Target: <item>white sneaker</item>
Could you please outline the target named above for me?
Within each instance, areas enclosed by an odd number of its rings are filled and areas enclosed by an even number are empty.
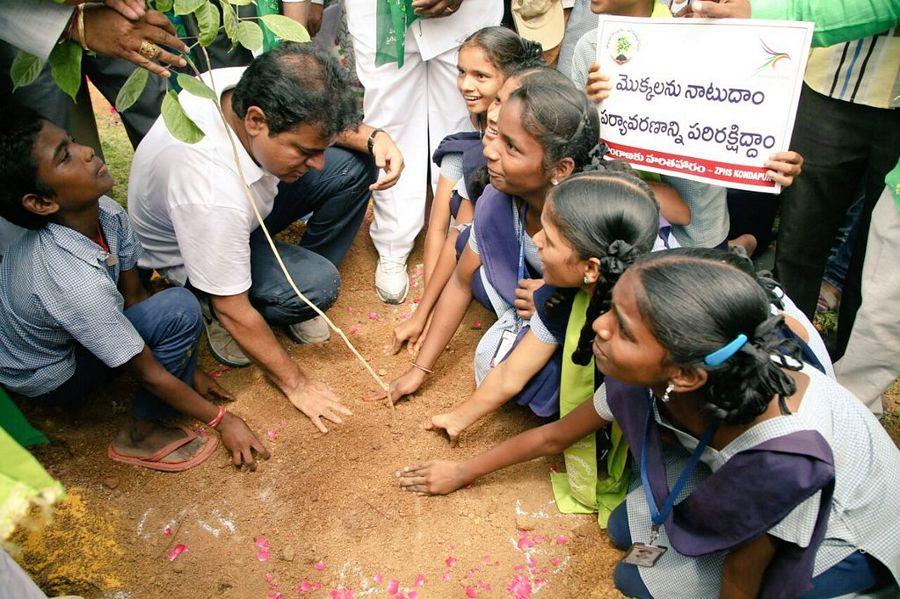
[[[287,329],[289,336],[296,342],[302,344],[311,344],[324,343],[330,339],[331,332],[324,318],[320,316],[316,316],[315,318],[291,325]]]
[[[378,261],[375,273],[375,284],[376,292],[382,301],[389,304],[401,304],[405,299],[409,289],[409,279],[406,268],[406,258],[396,259],[381,257]]]

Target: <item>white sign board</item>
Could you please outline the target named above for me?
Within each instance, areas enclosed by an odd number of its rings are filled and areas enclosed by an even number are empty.
[[[600,72],[609,76],[612,87],[609,97],[600,105],[601,136],[610,149],[610,157],[626,160],[637,169],[687,178],[738,189],[780,193],[780,186],[767,179],[764,164],[772,153],[788,150],[813,30],[813,23],[733,19],[658,19],[603,16],[599,18],[597,56]]]

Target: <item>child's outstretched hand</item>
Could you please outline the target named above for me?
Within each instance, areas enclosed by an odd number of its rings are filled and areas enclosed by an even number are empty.
[[[227,411],[217,429],[225,447],[231,455],[234,466],[239,468],[246,465],[250,471],[255,471],[257,467],[256,455],[267,460],[270,456],[268,449],[249,428],[243,419]]]
[[[414,316],[413,317],[401,323],[393,329],[391,341],[392,343],[391,352],[394,356],[400,351],[404,343],[408,343],[408,350],[412,354],[416,351],[419,344],[420,338],[424,337],[423,332],[426,328],[424,323],[420,323],[419,319]]]
[[[598,63],[593,63],[589,69],[585,92],[589,100],[594,103],[598,104],[607,98],[612,90],[612,84],[609,76],[600,72]]]
[[[389,384],[390,392],[391,402],[395,404],[402,398],[415,392],[421,385],[424,381],[424,372],[414,367],[409,369],[406,373],[395,379]],[[375,401],[384,399],[388,396],[387,391],[382,389],[365,397],[365,401]]]
[[[451,412],[447,414],[439,414],[432,417],[429,422],[424,425],[424,429],[436,431],[442,430],[446,431],[451,447],[456,447],[459,441],[459,437],[465,428],[458,423]]]
[[[794,151],[773,153],[766,162],[765,167],[769,169],[767,175],[769,179],[785,187],[791,186],[795,178],[801,174],[804,160],[801,154]]]
[[[431,495],[446,495],[466,485],[468,481],[461,463],[443,460],[437,460],[406,467],[396,472],[395,476],[399,479],[399,485],[404,490],[417,493]]]

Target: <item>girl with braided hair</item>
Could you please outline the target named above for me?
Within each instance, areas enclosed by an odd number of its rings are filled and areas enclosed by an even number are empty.
[[[797,347],[783,334],[784,318],[770,313],[770,295],[758,280],[725,260],[696,257],[677,250],[641,256],[615,284],[610,309],[592,322],[594,359],[606,380],[593,398],[559,421],[526,432],[465,463],[433,462],[401,470],[401,486],[417,493],[447,493],[488,472],[538,456],[552,454],[612,421],[619,424],[640,472],[634,488],[609,519],[609,537],[615,545],[628,551],[615,570],[616,587],[629,597],[828,597],[896,588],[900,570],[900,504],[885,499],[900,494],[900,452],[875,417],[845,389],[813,367],[799,361]]]

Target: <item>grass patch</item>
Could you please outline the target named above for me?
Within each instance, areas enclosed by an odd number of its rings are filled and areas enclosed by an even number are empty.
[[[111,196],[124,207],[127,203],[127,187],[131,164],[134,152],[120,117],[99,91],[90,85],[91,98],[100,142],[105,161],[115,184]]]

